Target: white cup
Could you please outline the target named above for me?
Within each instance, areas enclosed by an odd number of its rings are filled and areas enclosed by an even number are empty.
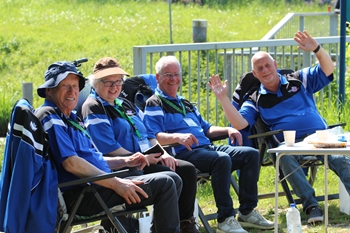
[[[295,140],[296,131],[294,130],[290,130],[286,131],[283,131],[284,138],[285,144],[287,147],[291,147],[294,146]]]
[[[316,133],[318,141],[319,141],[323,142],[328,140],[328,130],[316,130]]]

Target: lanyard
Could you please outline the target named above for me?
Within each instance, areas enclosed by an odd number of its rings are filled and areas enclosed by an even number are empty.
[[[66,118],[71,125],[82,132],[90,139],[90,135],[88,133],[82,126],[71,119],[70,118]]]
[[[121,116],[129,122],[134,130],[138,138],[142,140],[141,134],[140,133],[131,117],[126,114],[125,115],[125,111],[123,107],[119,101],[120,100],[116,99],[115,102],[117,106],[116,108],[115,106],[115,108]]]
[[[186,116],[186,111],[184,106],[182,102],[180,100],[180,104],[182,108],[181,110],[177,105],[176,105],[172,103],[172,102],[167,99],[163,97],[158,94],[157,95],[161,100],[165,102],[174,109],[185,116]]]

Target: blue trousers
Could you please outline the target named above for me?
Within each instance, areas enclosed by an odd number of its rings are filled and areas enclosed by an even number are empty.
[[[217,208],[218,208],[218,222],[223,222],[228,217],[235,215],[232,199],[230,195],[230,185],[231,173],[235,170],[240,169],[239,188],[239,211],[243,214],[249,214],[257,205],[257,184],[259,172],[259,154],[257,150],[250,147],[243,146],[239,147],[225,145],[223,146],[209,145],[195,148],[191,151],[184,151],[176,155],[176,158],[191,162],[194,166],[202,172],[209,172],[211,175],[211,183]]]

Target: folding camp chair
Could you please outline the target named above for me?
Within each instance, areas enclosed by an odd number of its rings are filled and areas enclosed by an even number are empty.
[[[70,213],[67,212],[65,206],[64,202],[61,201],[60,205],[62,211],[61,212],[59,220],[57,227],[57,232],[67,233],[71,231],[72,227],[76,225],[80,225],[92,222],[103,220],[108,218],[117,231],[121,233],[128,233],[124,227],[120,222],[117,217],[120,216],[127,215],[129,216],[134,213],[138,213],[147,212],[147,208],[126,209],[124,204],[108,208],[99,194],[93,186],[88,183],[93,182],[99,180],[106,179],[117,176],[121,176],[125,172],[127,172],[127,170],[123,171],[119,171],[104,175],[92,177],[85,178],[74,181],[59,184],[58,187],[61,188],[68,186],[85,184],[85,188],[81,192]],[[92,192],[104,210],[103,212],[96,214],[92,216],[86,216],[76,215],[76,212],[81,203],[84,196],[87,192]],[[61,219],[63,221],[61,224]]]
[[[276,158],[276,154],[266,154],[267,149],[277,147],[278,144],[274,138],[274,135],[281,133],[283,129],[272,131],[269,130],[259,118],[250,132],[244,132],[247,136],[244,140],[245,145],[248,145],[254,147],[259,150],[260,156],[260,163],[261,167],[274,165]],[[233,105],[239,110],[244,101],[259,88],[260,84],[259,80],[255,78],[251,72],[243,74],[233,96]],[[314,156],[307,156],[300,162],[300,166],[304,171],[306,175],[310,167],[310,175],[309,182],[312,186],[315,179],[317,171],[317,167],[323,164]],[[290,190],[283,173],[279,167],[280,180],[283,190],[279,195],[285,195],[289,203],[295,203],[299,204],[301,203],[300,199],[293,200],[293,190]],[[269,193],[265,194],[259,194],[258,199],[269,198],[273,198],[275,193]],[[283,75],[287,75],[293,72],[293,70],[279,70],[278,72]],[[330,200],[339,198],[339,194],[328,195]],[[319,201],[324,200],[324,196],[318,196],[315,198]],[[328,127],[342,126],[345,124],[331,125]]]
[[[34,110],[26,99],[21,99],[15,105],[12,111],[6,142],[3,167],[1,175],[0,188],[0,231],[9,232],[70,232],[72,226],[109,218],[116,229],[120,232],[127,233],[122,224],[113,216],[119,216],[131,213],[137,213],[147,211],[146,207],[133,210],[127,210],[121,207],[109,209],[93,186],[89,185],[89,182],[108,178],[120,175],[120,171],[106,175],[86,178],[61,184],[57,184],[57,176],[56,171],[50,159],[46,134],[39,120],[33,113]],[[85,193],[92,191],[104,210],[104,212],[93,216],[78,216],[75,214]],[[60,199],[60,188],[73,185],[80,185],[85,183],[85,186],[74,206],[71,212],[66,211],[63,198]],[[55,225],[58,218],[59,225]]]

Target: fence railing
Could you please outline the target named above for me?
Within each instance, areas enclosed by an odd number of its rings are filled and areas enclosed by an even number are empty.
[[[155,64],[162,55],[172,54],[176,56],[179,60],[181,64],[183,81],[180,90],[180,95],[184,96],[192,102],[196,102],[197,106],[204,118],[215,124],[226,124],[221,108],[213,95],[207,85],[209,78],[212,74],[218,74],[224,79],[228,80],[229,88],[228,96],[232,95],[241,75],[247,72],[251,71],[251,58],[255,52],[260,50],[269,52],[275,59],[279,67],[298,70],[304,67],[315,65],[317,61],[314,54],[297,49],[297,44],[292,38],[296,31],[306,29],[314,36],[314,32],[311,28],[315,27],[315,18],[324,25],[322,31],[318,25],[319,34],[323,37],[316,37],[316,39],[331,56],[336,67],[335,74],[336,79],[338,79],[339,65],[339,48],[340,38],[334,28],[334,23],[338,24],[338,19],[336,15],[331,13],[307,13],[303,14],[288,14],[280,23],[279,27],[274,27],[264,38],[264,40],[248,41],[224,42],[181,44],[174,44],[147,46],[136,46],[133,48],[134,56],[134,74],[155,73]],[[314,98],[322,98],[321,110],[333,104],[334,96],[338,95],[337,89],[330,85]],[[281,39],[279,38],[287,35],[288,39]],[[337,85],[338,80],[335,80],[332,85]],[[350,42],[350,37],[348,36],[345,41]],[[327,97],[328,102],[322,101]]]
[[[293,38],[294,34],[297,30],[303,31],[305,29],[309,31],[314,37],[335,36],[339,35],[338,27],[339,23],[339,15],[334,13],[322,12],[318,12],[316,13],[289,13],[266,34],[261,40],[278,39]]]

